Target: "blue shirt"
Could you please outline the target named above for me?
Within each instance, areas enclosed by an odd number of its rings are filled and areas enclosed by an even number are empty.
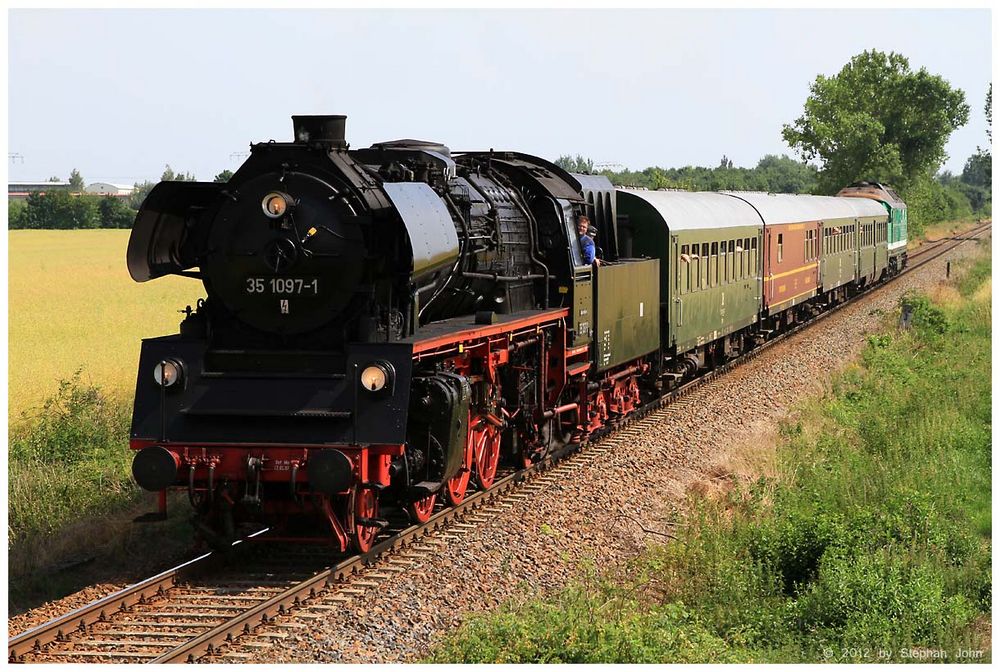
[[[586,234],[579,237],[582,250],[583,258],[585,264],[589,265],[593,264],[596,254],[595,244],[592,238]]]

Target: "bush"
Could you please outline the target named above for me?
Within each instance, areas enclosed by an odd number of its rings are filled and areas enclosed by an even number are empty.
[[[8,199],[8,229],[12,230],[25,228],[25,215],[27,206],[24,200]]]
[[[487,618],[475,618],[464,627],[460,636],[453,638],[432,654],[431,662],[500,663],[642,663],[735,662],[726,643],[709,631],[696,615],[682,604],[669,604],[647,610],[641,608],[625,590],[606,586],[599,588],[584,585],[572,587],[560,593],[553,603],[534,601]]]
[[[915,562],[904,553],[895,552],[891,547],[870,554],[839,551],[824,556],[818,577],[797,605],[805,629],[823,628],[835,630],[842,641],[893,648],[901,645],[938,645],[947,639],[950,629],[966,625],[976,614],[976,607],[963,595],[947,595],[943,574],[930,564]]]
[[[957,186],[946,186],[927,175],[901,190],[901,196],[907,205],[908,234],[911,239],[921,238],[928,225],[938,222],[972,217],[973,209],[966,195]]]
[[[138,493],[130,477],[130,452],[127,447],[131,409],[124,402],[106,397],[99,388],[81,382],[81,372],[77,371],[71,379],[62,381],[56,394],[47,400],[37,414],[23,417],[18,425],[11,430],[9,457],[9,543],[37,534],[47,534],[84,515],[113,510],[132,500]]]

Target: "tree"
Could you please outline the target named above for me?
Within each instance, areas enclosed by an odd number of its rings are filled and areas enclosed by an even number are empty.
[[[72,196],[68,191],[59,190],[44,194],[36,193],[29,194],[24,215],[24,228],[41,229],[63,229],[96,228],[100,223],[93,198]]]
[[[554,163],[558,166],[569,172],[573,173],[592,174],[594,171],[594,165],[593,161],[578,154],[574,158],[568,155],[559,157]]]
[[[232,170],[225,169],[213,178],[213,182],[220,183],[226,183],[232,178],[233,174]]]
[[[904,187],[921,177],[933,174],[946,157],[944,147],[951,133],[968,121],[969,109],[962,91],[951,87],[947,81],[922,69],[913,73],[906,58],[894,52],[887,54],[873,50],[855,56],[835,77],[818,76],[811,86],[802,116],[782,128],[783,139],[807,160],[818,158],[822,163],[820,188],[830,193],[859,179],[876,179]]]
[[[70,190],[74,192],[82,192],[85,187],[84,180],[79,171],[74,168],[71,172],[69,179]]]
[[[26,223],[26,202],[22,200],[8,199],[8,228],[11,230],[27,228]]]
[[[758,163],[754,171],[758,183],[757,188],[774,193],[812,193],[817,187],[817,170],[807,163],[796,161],[786,155],[765,155]]]
[[[128,207],[120,198],[112,196],[107,196],[100,199],[98,206],[99,219],[101,228],[109,228],[120,229],[131,228],[135,218],[136,212]]]
[[[992,112],[992,84],[990,83],[986,97],[984,108],[987,125],[987,133],[988,145],[985,149],[977,146],[977,150],[966,162],[959,182],[956,186],[968,199],[973,209],[977,212],[984,211],[991,201],[992,175],[991,136]]]
[[[60,178],[56,176],[52,176],[46,181],[50,182],[55,183],[61,182]]]
[[[195,175],[182,172],[178,173],[175,173],[168,163],[161,177],[161,181],[196,181]]]
[[[970,185],[984,187],[989,187],[992,183],[992,168],[991,153],[981,150],[974,154],[966,161],[961,177],[961,181]]]
[[[986,98],[985,107],[984,105],[987,123],[987,132],[988,142],[991,143],[992,138],[992,134],[991,130],[992,126],[992,83],[990,82]]]
[[[129,195],[128,202],[128,206],[135,211],[139,209],[151,190],[156,186],[156,183],[150,181],[146,181],[142,183],[135,182],[133,186],[133,192]]]
[[[730,159],[724,154],[720,162],[719,168],[724,169],[733,169],[734,165],[731,159]]]

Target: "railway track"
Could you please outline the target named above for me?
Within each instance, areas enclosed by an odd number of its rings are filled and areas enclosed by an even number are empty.
[[[234,545],[227,557],[217,553],[208,554],[143,581],[8,640],[10,662],[191,662],[203,659],[219,662],[242,662],[254,655],[254,650],[284,638],[301,624],[282,618],[294,612],[297,619],[323,618],[407,569],[423,554],[440,552],[453,539],[535,493],[561,481],[594,456],[625,446],[661,419],[653,413],[680,400],[694,390],[859,299],[880,291],[878,286],[778,336],[758,348],[643,406],[640,410],[581,445],[572,446],[525,471],[505,474],[489,491],[471,494],[460,506],[438,510],[426,524],[395,530],[365,555],[346,558],[334,564],[316,548],[278,549],[248,540]],[[990,222],[960,236],[934,242],[913,253],[905,275],[989,230]]]

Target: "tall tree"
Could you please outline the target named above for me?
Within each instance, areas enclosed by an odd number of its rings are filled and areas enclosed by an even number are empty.
[[[977,146],[977,150],[965,163],[960,180],[965,187],[963,191],[969,199],[974,210],[981,211],[991,200],[992,176],[991,135],[992,113],[992,84],[990,83],[986,97],[984,111],[987,123],[987,137],[988,143],[985,148]]]
[[[175,173],[168,163],[164,171],[161,176],[161,181],[196,181],[195,175],[182,172]]]
[[[213,182],[220,183],[226,183],[231,179],[233,175],[233,170],[225,169],[213,178]]]
[[[904,186],[921,177],[933,174],[946,157],[944,147],[951,133],[968,121],[969,110],[963,91],[951,87],[947,81],[923,68],[914,72],[903,55],[872,50],[855,56],[837,75],[830,77],[820,75],[811,86],[803,114],[792,124],[783,126],[783,139],[807,160],[818,159],[823,163],[820,175],[821,189],[831,192],[858,179],[878,179]]]
[[[138,210],[149,193],[156,185],[156,183],[150,181],[146,181],[141,183],[136,182],[132,193],[128,196],[128,206],[134,210]]]
[[[574,158],[568,155],[558,157],[554,163],[558,166],[569,172],[575,173],[592,174],[594,171],[594,162],[590,159],[577,154]]]
[[[113,196],[106,196],[99,201],[98,206],[98,215],[101,228],[113,228],[118,229],[131,228],[136,215],[136,212],[128,207],[120,198]]]
[[[991,143],[992,139],[992,84],[990,81],[987,94],[984,108],[987,122],[987,134],[988,142]]]
[[[74,168],[71,172],[69,179],[69,183],[71,191],[78,192],[82,192],[85,186],[84,179],[78,170]]]

